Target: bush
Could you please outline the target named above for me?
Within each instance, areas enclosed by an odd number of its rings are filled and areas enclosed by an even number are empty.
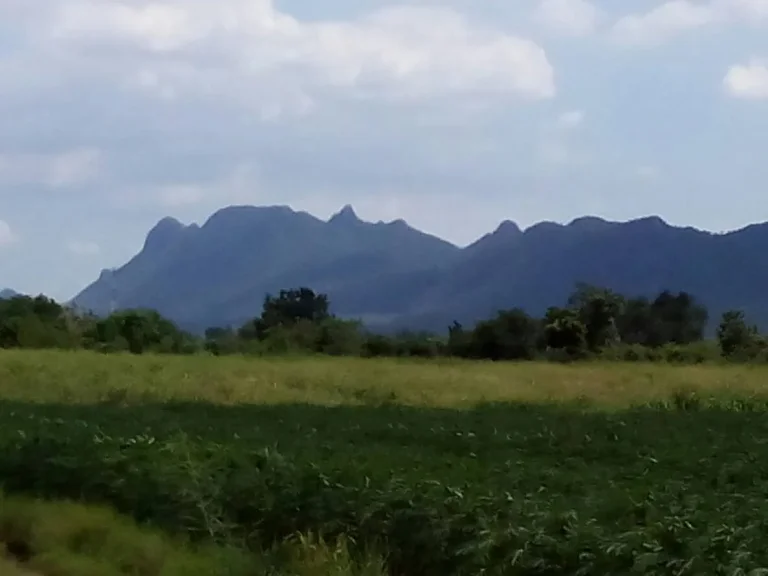
[[[654,353],[653,349],[637,344],[617,344],[605,348],[600,354],[601,358],[611,361],[641,362],[658,361],[659,355]]]
[[[720,353],[716,344],[705,341],[701,341],[683,345],[667,344],[660,349],[663,361],[670,363],[685,364],[698,364],[717,361],[720,359]]]
[[[391,357],[396,356],[397,350],[396,342],[391,338],[387,336],[379,334],[367,334],[364,339],[362,350],[362,355],[366,357]]]

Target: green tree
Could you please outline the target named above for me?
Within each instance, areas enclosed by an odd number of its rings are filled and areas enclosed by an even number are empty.
[[[448,328],[447,354],[452,356],[463,357],[468,357],[471,351],[472,337],[472,333],[464,329],[464,327],[458,322],[454,321],[452,325]]]
[[[540,323],[520,308],[516,308],[508,310],[500,311],[495,318],[478,323],[471,335],[469,343],[469,353],[470,357],[496,360],[526,360],[533,359],[536,354],[536,346],[540,330]]]
[[[79,346],[79,335],[70,317],[70,312],[53,300],[41,295],[36,297],[18,296],[8,299],[0,300],[0,347],[7,348],[70,348]]]
[[[760,336],[756,326],[747,324],[743,311],[731,310],[723,314],[717,330],[717,338],[723,357],[730,358],[750,359],[757,356],[764,344]]]
[[[570,297],[568,303],[569,307],[577,310],[579,318],[586,330],[585,340],[587,348],[595,353],[607,345],[617,343],[619,339],[619,333],[617,327],[617,321],[623,310],[626,301],[622,296],[610,290],[581,283]]]
[[[87,339],[91,346],[104,351],[115,351],[126,350],[134,354],[141,354],[145,352],[178,353],[189,351],[193,346],[193,339],[181,331],[170,321],[164,318],[157,312],[153,310],[123,310],[115,313],[106,318],[98,320],[87,334]]]
[[[241,341],[236,331],[229,327],[210,327],[205,332],[205,338],[204,349],[217,356],[224,355],[235,354],[242,351]]]
[[[587,330],[580,317],[578,310],[555,307],[549,307],[544,319],[544,328],[545,342],[548,349],[564,351],[570,357],[579,357],[585,354],[587,347]]]
[[[359,356],[363,350],[364,339],[360,322],[329,317],[319,323],[318,330],[314,345],[317,352],[334,356]]]
[[[698,303],[692,295],[686,292],[675,294],[665,290],[659,294],[650,307],[650,327],[647,345],[654,346],[661,346],[667,344],[675,344],[682,345],[692,343],[703,339],[708,321],[708,313],[706,308]]]
[[[281,326],[286,327],[304,321],[317,324],[330,317],[328,296],[324,294],[317,294],[309,288],[302,287],[297,289],[281,290],[278,296],[266,295],[264,301],[261,316],[245,324],[240,330],[240,336],[245,339],[265,339],[269,330]]]
[[[616,326],[620,341],[624,344],[645,346],[649,344],[650,336],[653,330],[652,325],[651,303],[648,298],[644,297],[629,298],[625,302],[622,311],[616,319]]]

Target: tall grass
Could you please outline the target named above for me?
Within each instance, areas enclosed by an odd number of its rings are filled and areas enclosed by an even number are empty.
[[[0,355],[0,398],[46,403],[87,404],[101,402],[130,403],[173,401],[201,401],[227,405],[249,403],[274,404],[303,402],[319,405],[393,405],[468,408],[487,402],[584,402],[601,407],[619,408],[668,399],[675,390],[694,390],[700,395],[768,397],[768,367],[741,365],[678,366],[661,364],[600,362],[568,365],[545,363],[499,363],[452,360],[409,360],[307,357],[303,358],[189,357],[110,355],[83,352],[33,351],[3,351]]]
[[[364,563],[353,561],[343,540],[331,545],[317,538],[297,536],[258,554],[245,552],[231,547],[206,546],[194,549],[182,541],[172,539],[158,531],[142,527],[104,507],[85,506],[67,501],[55,502],[0,496],[0,575],[9,576],[187,576],[383,576],[384,571],[380,560],[370,556]]]

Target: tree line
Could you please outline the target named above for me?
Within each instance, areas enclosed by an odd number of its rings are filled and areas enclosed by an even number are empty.
[[[607,289],[579,284],[563,306],[551,306],[542,317],[535,317],[518,308],[503,310],[469,328],[455,322],[444,335],[406,331],[391,335],[370,332],[358,321],[343,319],[331,314],[329,298],[306,287],[286,290],[265,297],[260,315],[238,327],[210,327],[202,337],[187,333],[153,310],[122,310],[103,318],[78,312],[43,296],[20,296],[0,301],[0,348],[80,348],[108,352],[193,354],[205,352],[216,355],[241,354],[320,354],[341,356],[444,357],[496,360],[536,360],[572,361],[596,357],[632,361],[664,361],[694,363],[723,358],[733,361],[768,361],[768,342],[740,311],[728,311],[722,315],[713,340],[705,338],[710,314],[690,293],[662,291],[655,298],[627,297]]]

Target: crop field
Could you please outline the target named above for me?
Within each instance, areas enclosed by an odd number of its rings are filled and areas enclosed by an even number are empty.
[[[768,368],[742,366],[672,366],[637,364],[507,364],[314,358],[257,359],[193,357],[137,357],[55,352],[1,352],[0,357],[0,485],[9,499],[68,500],[115,509],[121,522],[133,522],[201,555],[198,546],[246,554],[251,572],[222,571],[215,574],[459,575],[768,574]],[[142,571],[114,571],[118,574],[176,574],[151,566]],[[6,542],[11,519],[0,514],[0,543]]]

